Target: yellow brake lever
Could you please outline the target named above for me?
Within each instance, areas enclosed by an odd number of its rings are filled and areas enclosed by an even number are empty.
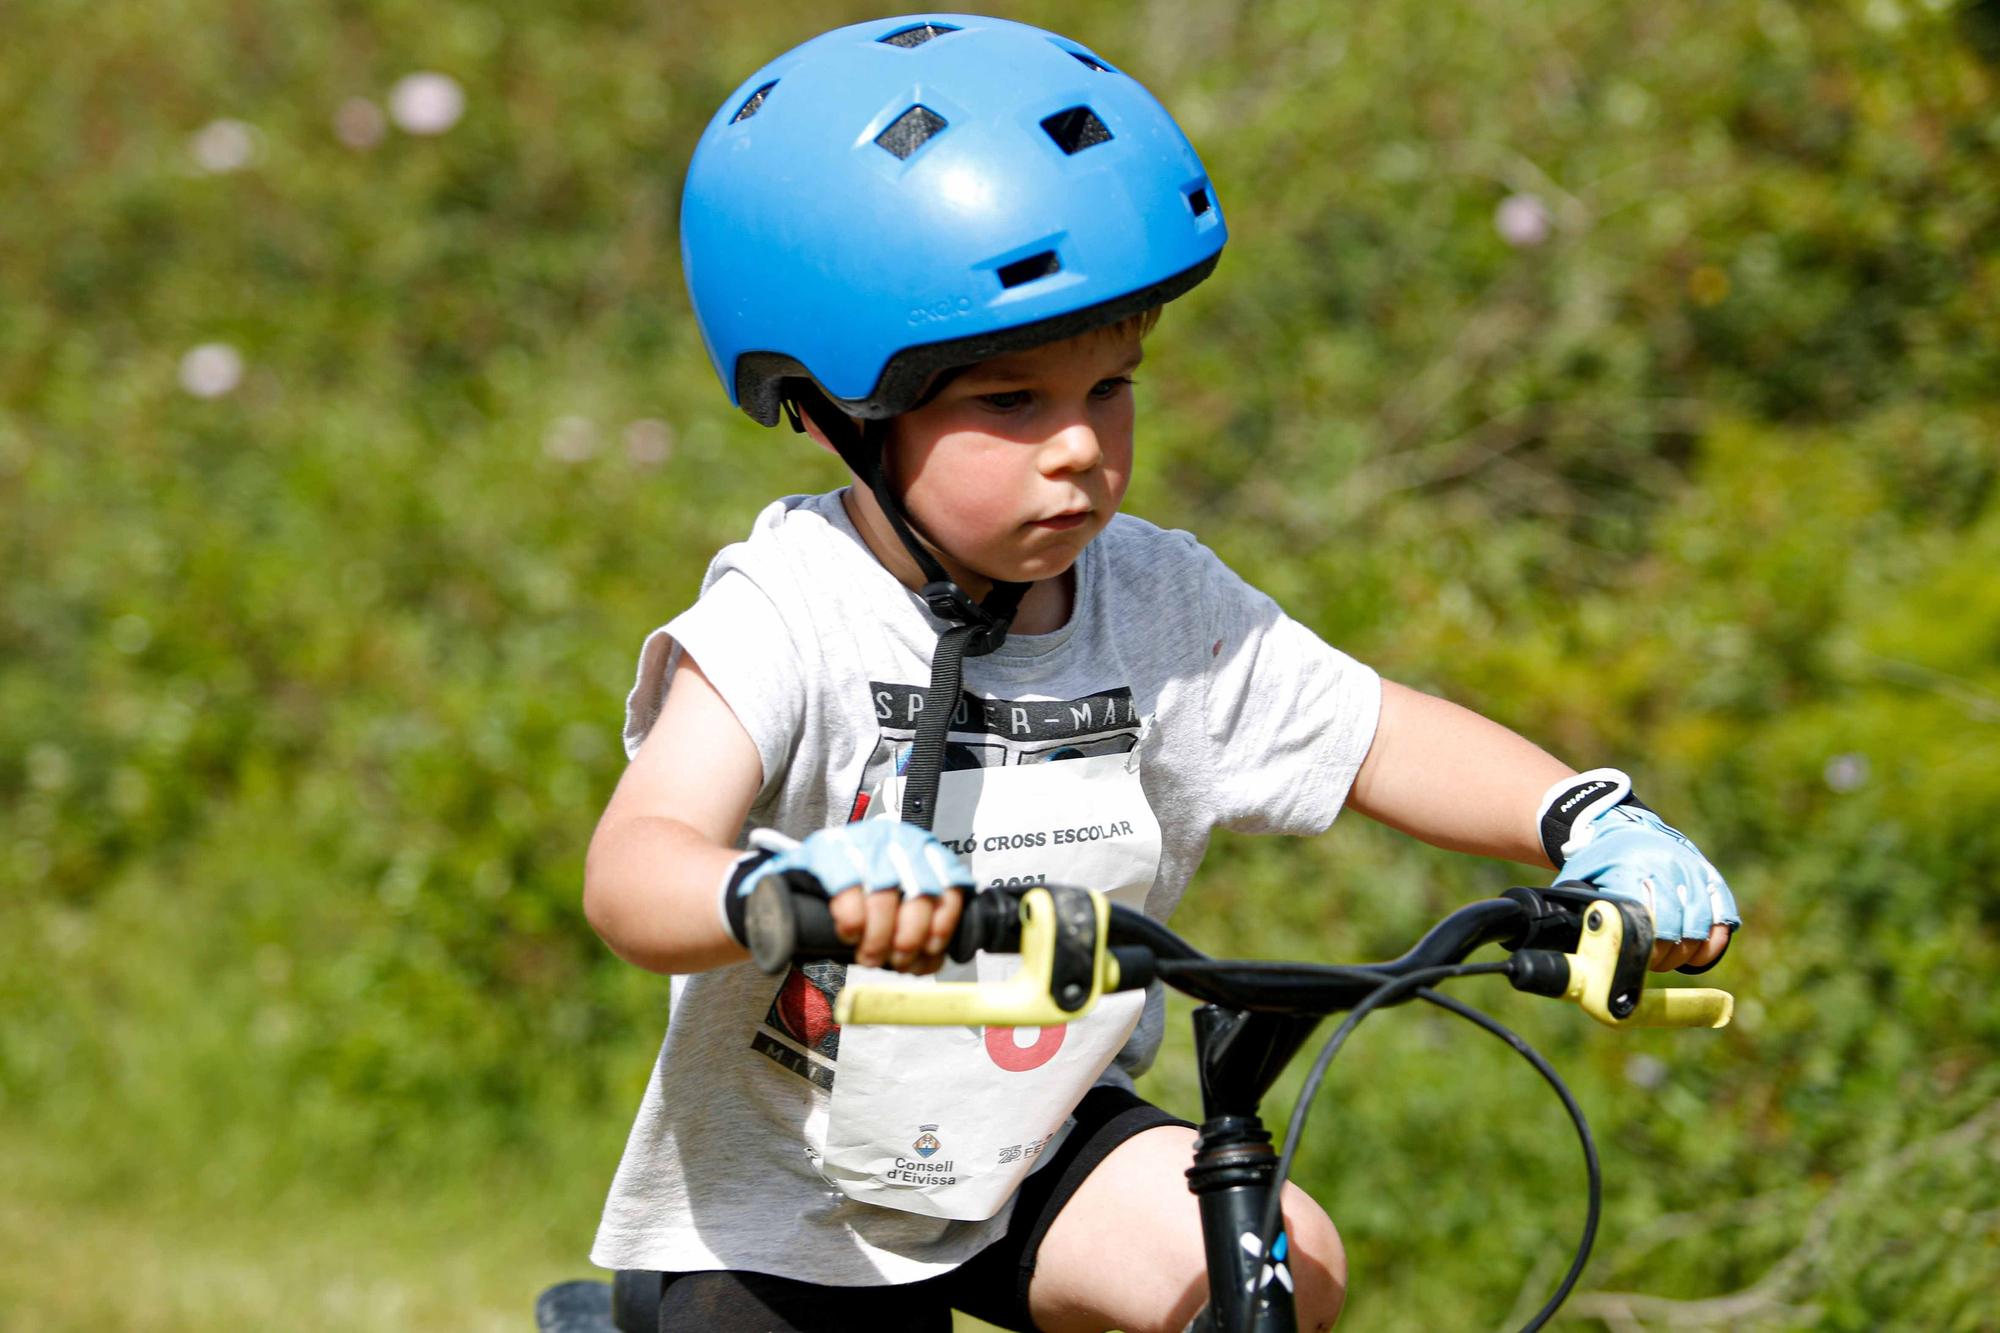
[[[949,1026],[1042,1027],[1064,1024],[1087,1013],[1105,992],[1116,988],[1120,969],[1106,947],[1109,906],[1103,895],[1068,889],[1061,908],[1048,888],[1035,888],[1022,896],[1021,968],[1009,981],[989,983],[917,981],[899,984],[848,984],[837,995],[834,1014],[837,1023]],[[1076,963],[1066,981],[1056,979],[1058,945]]]
[[[1709,988],[1644,989],[1633,1007],[1630,996],[1623,987],[1614,993],[1621,950],[1624,942],[1624,918],[1611,901],[1601,899],[1585,910],[1583,930],[1576,953],[1566,956],[1571,977],[1564,998],[1574,1001],[1596,1020],[1614,1028],[1659,1027],[1695,1027],[1722,1028],[1733,1017],[1734,997],[1727,991]],[[1643,986],[1643,970],[1632,985]],[[1624,1017],[1618,1017],[1614,1011],[1629,1008]]]

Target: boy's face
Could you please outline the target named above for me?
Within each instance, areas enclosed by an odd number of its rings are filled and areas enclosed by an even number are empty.
[[[896,418],[888,445],[890,474],[900,487],[906,509],[943,552],[947,569],[971,591],[983,580],[1031,582],[1062,575],[1116,513],[1128,485],[1133,455],[1134,397],[1131,376],[1143,356],[1138,333],[1102,330],[980,362],[958,373],[930,403]],[[966,581],[968,571],[984,578]]]

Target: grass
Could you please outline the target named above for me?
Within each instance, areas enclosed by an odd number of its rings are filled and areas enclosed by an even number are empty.
[[[519,1330],[529,1323],[534,1293],[551,1282],[593,1274],[580,1253],[590,1220],[572,1181],[509,1175],[501,1165],[442,1194],[411,1193],[388,1178],[371,1188],[295,1192],[233,1208],[183,1197],[157,1180],[128,1196],[80,1199],[40,1171],[42,1149],[33,1136],[12,1127],[0,1135],[0,1171],[10,1183],[0,1195],[0,1329],[42,1333],[111,1329],[148,1333],[284,1327],[308,1333],[362,1330]],[[200,1173],[199,1162],[161,1168],[161,1178]]]

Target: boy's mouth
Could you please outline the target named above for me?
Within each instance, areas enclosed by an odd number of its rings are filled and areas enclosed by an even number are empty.
[[[1069,530],[1084,523],[1090,516],[1090,509],[1083,509],[1031,522],[1031,526],[1057,531]]]

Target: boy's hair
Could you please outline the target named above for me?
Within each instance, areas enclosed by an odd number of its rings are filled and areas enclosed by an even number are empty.
[[[1164,309],[1164,305],[1155,305],[1104,326],[1104,331],[1122,337],[1135,337],[1142,340],[1150,334],[1159,322]]]
[[[1163,312],[1164,304],[1152,306],[1119,319],[1032,346],[1042,346],[1069,339],[1135,339],[1143,341],[1158,323]],[[931,379],[922,396],[904,412],[913,412],[924,406],[954,379],[979,363],[975,362],[944,369]],[[837,454],[842,453],[834,441],[828,440],[823,446]],[[844,459],[859,477],[861,470],[855,466],[855,459]]]
[[[1118,319],[1009,350],[1023,351],[1071,339],[1134,339],[1142,341],[1149,336],[1159,322],[1165,308],[1165,304],[1157,304]],[[921,406],[942,385],[979,362],[971,362],[961,366],[952,367],[940,372],[922,398],[908,410]],[[997,356],[1007,355],[1006,350],[993,354]]]

